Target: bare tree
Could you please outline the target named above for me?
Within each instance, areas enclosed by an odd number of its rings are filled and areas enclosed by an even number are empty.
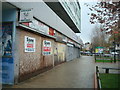
[[[91,39],[92,47],[94,48],[99,46],[106,47],[108,46],[108,37],[105,32],[101,31],[101,27],[96,25],[93,29],[91,35]]]
[[[102,31],[108,31],[106,32],[113,31],[114,31],[114,27],[120,28],[120,1],[118,0],[117,2],[113,2],[113,0],[99,0],[101,1],[96,4],[97,5],[92,5],[92,6],[86,3],[85,5],[88,6],[91,11],[92,12],[87,15],[90,15],[90,20],[91,24],[99,23],[103,26]]]

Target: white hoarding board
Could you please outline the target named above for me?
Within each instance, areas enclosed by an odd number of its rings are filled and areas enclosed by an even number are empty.
[[[20,10],[20,22],[31,22],[33,19],[33,9],[28,9],[24,10]]]
[[[51,41],[44,40],[43,43],[43,55],[51,55]]]
[[[24,43],[25,47],[25,52],[35,52],[35,47],[36,43],[35,38],[30,37],[26,36],[25,37]]]

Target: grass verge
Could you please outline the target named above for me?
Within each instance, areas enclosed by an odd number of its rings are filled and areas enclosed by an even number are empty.
[[[105,63],[109,62],[107,63],[114,62],[114,60],[113,60],[97,60],[94,62],[107,62]]]
[[[109,74],[101,73],[100,76],[102,88],[120,88],[120,74]]]
[[[115,61],[113,60],[102,60],[96,59],[95,62],[103,62],[110,63]],[[120,60],[116,60],[116,61],[120,61]]]

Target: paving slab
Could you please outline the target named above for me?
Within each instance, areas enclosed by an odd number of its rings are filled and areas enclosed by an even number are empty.
[[[92,56],[81,56],[80,58],[72,60],[73,61],[66,62],[57,66],[56,66],[52,69],[48,71],[38,75],[32,78],[20,83],[16,85],[12,86],[12,88],[94,88],[94,78],[95,70],[95,66],[104,67],[119,67],[119,63],[95,63],[94,57]],[[104,72],[103,70],[102,72]]]
[[[30,79],[20,83],[18,85],[14,85],[13,88],[94,88],[94,77],[95,67],[94,58],[91,56],[83,56],[79,58],[65,63],[61,64],[46,72],[36,76]]]

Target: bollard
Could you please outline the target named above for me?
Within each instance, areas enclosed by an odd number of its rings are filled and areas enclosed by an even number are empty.
[[[97,65],[96,68],[96,73],[99,72],[98,67]]]
[[[109,68],[108,70],[107,68],[105,73],[109,73]]]

